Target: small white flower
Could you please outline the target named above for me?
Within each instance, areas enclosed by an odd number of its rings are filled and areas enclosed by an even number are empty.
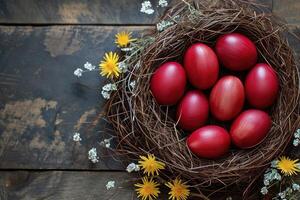
[[[140,169],[139,165],[138,165],[134,163],[130,163],[127,167],[126,170],[129,174],[130,173],[134,171],[139,171]]]
[[[79,68],[78,68],[74,71],[74,75],[78,77],[81,77],[82,75],[83,70]]]
[[[94,69],[97,67],[88,62],[87,61],[84,65],[84,68],[90,71],[94,70]]]
[[[73,141],[78,142],[80,142],[82,140],[80,136],[80,133],[76,132],[75,132],[73,136]]]
[[[297,138],[293,140],[293,146],[298,146],[300,144],[300,140]]]
[[[119,64],[119,68],[122,73],[124,73],[128,71],[128,67],[126,63],[124,62],[120,62]]]
[[[262,187],[261,190],[261,194],[265,195],[269,192],[268,191],[267,187]]]
[[[147,14],[149,14],[149,15],[154,13],[154,8],[153,10],[152,5],[150,1],[145,1],[143,2],[142,2],[141,6],[142,4],[142,6],[140,10],[140,12]]]
[[[160,32],[173,25],[175,23],[172,21],[163,20],[158,23],[156,25],[157,30]]]
[[[99,157],[97,156],[97,152],[96,148],[93,148],[89,150],[88,155],[88,159],[92,161],[91,162],[95,163],[99,162]]]
[[[297,129],[295,133],[294,132],[294,137],[300,139],[300,129]]]
[[[107,91],[108,92],[117,90],[117,85],[114,83],[109,83],[105,85],[102,87],[103,92],[104,91]]]
[[[278,193],[278,195],[281,199],[285,199],[285,195],[286,196],[284,192],[280,192],[282,193]]]
[[[115,187],[115,181],[108,181],[106,185],[106,189],[109,190]]]
[[[264,185],[267,186],[269,186],[270,183],[268,179],[265,179],[264,181]]]
[[[101,93],[104,99],[110,99],[110,93],[106,91],[101,91]]]
[[[277,160],[273,160],[271,163],[271,167],[273,168],[277,168],[277,165],[279,161]]]
[[[167,0],[159,0],[158,5],[159,3],[159,6],[163,7],[167,7],[168,5],[168,4]]]
[[[136,81],[131,81],[133,82],[129,82],[131,83],[129,84],[132,90],[133,89],[134,89],[136,85]]]
[[[299,185],[295,183],[292,184],[292,189],[295,191],[300,191],[300,185]]]
[[[111,144],[110,143],[113,138],[112,136],[111,138],[105,139],[104,140],[100,142],[100,145],[107,148],[110,148]]]
[[[128,52],[132,51],[133,49],[133,47],[124,47],[126,48],[121,48],[121,51]],[[119,66],[120,68],[120,64],[119,62]]]

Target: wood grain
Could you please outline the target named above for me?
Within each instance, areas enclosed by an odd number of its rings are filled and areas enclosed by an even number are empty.
[[[0,24],[76,24],[96,24],[109,25],[116,24],[120,25],[129,24],[151,25],[155,24],[167,8],[162,8],[158,6],[158,0],[150,0],[156,13],[149,15],[140,12],[142,0],[115,0],[111,1],[103,0],[27,0],[0,0]],[[272,0],[254,0],[257,2],[266,5],[264,11],[269,12],[272,7]],[[169,5],[175,4],[181,0],[168,0]]]
[[[300,27],[300,1],[298,0],[273,0],[273,12],[283,18],[290,24],[296,26]]]
[[[114,44],[114,35],[119,31],[124,30],[133,31],[136,37],[145,32],[145,27],[71,26],[60,26],[38,27],[24,26],[20,27],[8,26],[0,26],[0,100],[0,168],[5,169],[103,169],[124,169],[112,155],[110,150],[100,147],[99,142],[104,139],[110,137],[111,132],[104,120],[96,121],[97,117],[105,101],[100,94],[101,88],[107,80],[99,76],[98,72],[87,72],[79,79],[72,74],[77,67],[82,67],[87,60],[96,66],[102,58],[104,52],[117,50]],[[100,162],[92,165],[87,158],[88,150],[96,146],[100,157]],[[74,132],[80,132],[82,139],[81,143],[73,142],[72,137]]]
[[[75,172],[51,171],[42,172],[18,171],[13,172],[9,171],[0,171],[0,199],[3,200],[113,200],[132,200],[137,198],[132,185],[135,183],[135,179],[133,175],[130,177],[128,173],[122,172],[87,172],[79,171]],[[115,180],[115,188],[108,190],[106,188],[107,181]]]
[[[35,24],[110,24],[153,24],[165,10],[165,8],[158,7],[158,0],[150,0],[156,12],[152,15],[148,15],[140,12],[141,4],[142,0],[114,0],[110,1],[104,0],[30,0],[0,0],[0,23]],[[174,0],[167,0],[170,2]]]

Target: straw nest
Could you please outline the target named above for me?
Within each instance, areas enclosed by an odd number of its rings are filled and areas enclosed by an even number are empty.
[[[246,197],[250,187],[258,178],[271,161],[282,153],[290,142],[292,135],[299,123],[298,103],[299,99],[299,76],[294,56],[292,51],[283,35],[284,27],[273,17],[259,12],[255,4],[238,0],[220,0],[218,1],[204,1],[182,2],[172,7],[162,19],[173,19],[176,23],[160,33],[156,32],[150,35],[155,39],[145,47],[132,61],[133,69],[120,81],[121,87],[112,96],[107,105],[106,116],[117,134],[118,142],[117,151],[122,154],[126,154],[133,158],[150,153],[155,155],[158,159],[166,164],[167,168],[163,173],[164,177],[173,178],[179,176],[186,181],[205,199],[204,191],[220,191],[233,185],[241,185]],[[149,88],[151,75],[158,66],[167,61],[177,61],[182,63],[182,57],[186,49],[195,42],[201,42],[213,47],[218,36],[232,32],[238,32],[246,35],[256,44],[259,54],[259,61],[268,63],[275,69],[280,80],[280,92],[277,102],[269,111],[273,122],[271,130],[265,140],[259,145],[249,150],[231,149],[229,153],[221,159],[215,160],[202,159],[192,154],[187,147],[185,139],[186,135],[183,131],[177,128],[174,118],[174,107],[159,106],[153,97]],[[128,83],[133,80],[137,81],[135,89],[131,90]],[[221,125],[227,127],[226,123]]]

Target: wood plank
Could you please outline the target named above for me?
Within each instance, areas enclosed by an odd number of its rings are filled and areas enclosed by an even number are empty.
[[[273,0],[273,12],[283,18],[290,24],[296,26],[300,27],[300,1],[298,0]]]
[[[12,0],[8,1],[4,0],[0,0],[0,23],[40,24],[48,23],[61,24],[136,24],[153,24],[165,10],[165,8],[158,7],[158,0],[150,0],[156,12],[152,15],[148,15],[140,12],[141,4],[142,0],[119,0],[115,1],[99,0],[25,0]],[[174,0],[169,0],[167,1],[171,2]]]
[[[117,50],[114,44],[114,36],[118,31],[125,30],[133,31],[136,36],[144,31],[146,27],[116,27],[82,26],[62,26],[36,27],[24,26],[20,27],[0,26],[0,162],[0,168],[35,169],[124,169],[112,156],[109,150],[100,147],[99,142],[105,138],[109,138],[110,130],[103,119],[96,128],[92,124],[101,110],[104,100],[100,93],[106,79],[99,76],[98,72],[86,73],[80,80],[72,74],[77,67],[82,67],[86,60],[97,66],[105,51]],[[92,165],[87,158],[88,150],[93,147],[97,147],[101,162]],[[75,131],[80,132],[82,139],[81,144],[73,142],[72,137]]]
[[[95,199],[104,200],[124,200],[137,199],[133,188],[133,176],[129,176],[128,173],[122,172],[72,172],[52,171],[44,172],[14,171],[16,172],[8,171],[0,171],[0,199],[3,200],[67,200],[97,200]],[[111,180],[115,180],[115,188],[108,190],[106,188],[106,183]]]
[[[167,8],[158,7],[158,0],[150,0],[155,11],[154,15],[148,15],[140,12],[142,0],[120,0],[116,1],[98,0],[41,0],[9,0],[11,1],[4,0],[0,0],[0,24],[8,23],[9,24],[145,24],[153,24],[157,22],[159,18]],[[268,6],[264,9],[267,13],[272,7],[272,0],[253,0]],[[170,5],[174,4],[182,0],[168,0],[169,4]]]
[[[3,200],[137,200],[134,184],[140,181],[140,176],[134,173],[130,174],[126,172],[109,172],[101,171],[97,172],[79,171],[29,171],[22,170],[18,171],[0,171],[0,199]],[[237,200],[241,198],[241,194],[229,190],[224,193],[212,196],[211,199],[216,200],[224,200],[230,196],[234,199]],[[160,191],[159,200],[168,199],[168,195],[169,189],[162,184],[159,187]],[[107,181],[115,181],[115,188],[108,190],[106,188]],[[189,200],[200,200],[199,196],[194,196],[190,195]]]

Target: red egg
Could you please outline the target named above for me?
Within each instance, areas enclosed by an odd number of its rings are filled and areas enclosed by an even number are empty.
[[[194,90],[187,92],[181,101],[177,108],[177,118],[179,127],[187,131],[192,131],[204,125],[207,120],[209,112],[209,104],[207,99],[205,95],[201,92],[197,90]]]
[[[265,138],[269,131],[271,126],[271,120],[269,116],[266,112],[259,110],[255,109],[251,109],[243,112],[235,119],[231,126],[230,132],[231,138],[234,144],[238,147],[244,149],[250,148],[255,146],[262,142],[264,138]]]
[[[257,60],[257,52],[256,47],[252,41],[250,39],[243,35],[238,33],[231,33],[219,37],[217,40],[215,48],[216,52],[217,55],[221,63],[227,68],[231,70],[240,71],[244,70],[249,69],[254,66]]]
[[[189,47],[184,56],[184,66],[186,70],[188,78],[191,84],[195,87],[199,89],[207,89],[213,86],[213,85],[216,81],[218,77],[219,71],[219,67],[218,60],[216,55],[212,49],[206,45],[201,43],[196,43]]]
[[[264,63],[257,63],[253,69],[251,69],[246,78],[245,83],[245,90],[248,103],[257,108],[265,108],[270,106],[275,102],[278,92],[279,88],[279,84],[277,76],[275,72],[272,68],[272,67]]]
[[[218,81],[211,91],[209,100],[210,108],[212,115],[217,119],[223,121],[231,120],[239,114],[243,107],[245,98],[244,89],[242,82],[237,77],[233,76],[224,76]]]
[[[167,62],[161,66],[156,70],[151,78],[151,80],[150,87],[153,95],[158,103],[158,104],[163,105],[173,105],[177,103],[183,95],[185,90],[186,82],[186,76],[184,68],[178,63],[176,62]]]
[[[212,125],[208,125],[210,126],[205,126],[196,130],[189,136],[187,140],[187,144],[190,150],[199,157],[208,158],[213,159],[211,158],[216,158],[220,157],[228,152],[230,145],[230,137],[228,133],[225,129],[218,126]]]

